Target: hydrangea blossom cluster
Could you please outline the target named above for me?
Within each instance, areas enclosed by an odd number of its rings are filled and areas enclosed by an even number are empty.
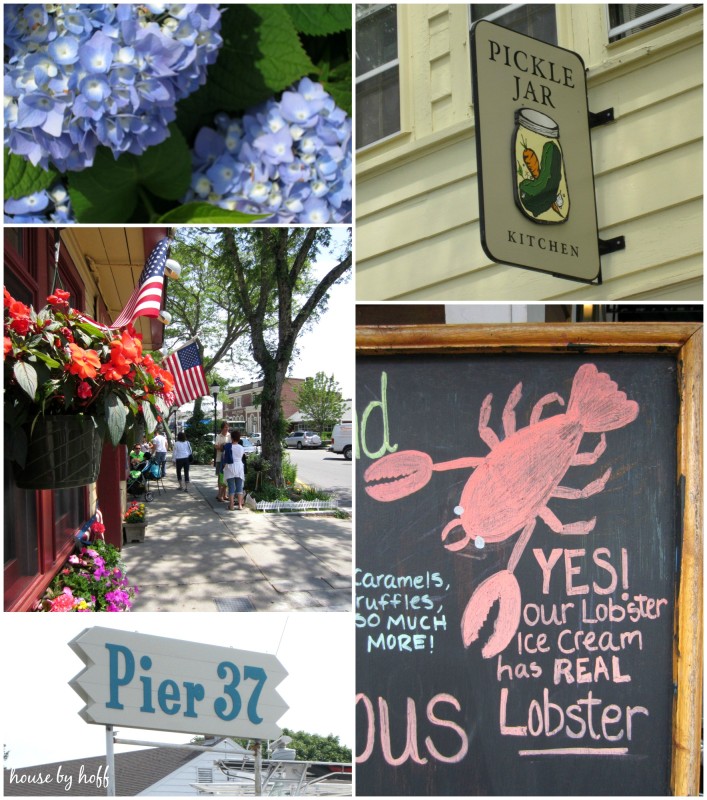
[[[70,224],[76,222],[71,206],[69,194],[63,184],[58,182],[51,189],[40,191],[18,199],[8,199],[4,204],[4,222],[16,224],[46,223]]]
[[[221,14],[216,4],[128,4],[13,4],[4,6],[6,59],[5,74],[5,143],[11,151],[46,169],[50,163],[61,171],[77,171],[91,166],[98,145],[108,146],[116,158],[125,151],[137,155],[168,138],[168,124],[176,118],[175,103],[205,83],[207,65],[215,61],[222,40],[219,34]]]
[[[215,122],[216,129],[202,128],[197,135],[194,147],[192,184],[185,201],[201,200],[232,210],[255,214],[269,214],[260,222],[317,224],[351,221],[352,192],[351,120],[321,85],[305,77],[290,91],[285,91],[279,101],[272,99],[246,113],[242,119],[231,119],[225,114],[217,115]]]

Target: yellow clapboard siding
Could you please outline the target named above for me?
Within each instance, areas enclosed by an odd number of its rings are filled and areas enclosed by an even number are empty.
[[[674,279],[681,281],[699,279],[702,271],[701,255],[702,249],[701,223],[703,212],[702,201],[696,200],[686,205],[674,207],[618,227],[601,231],[602,238],[625,235],[627,249],[602,257],[604,285],[600,287],[586,287],[578,283],[531,271],[498,264],[491,264],[481,250],[478,232],[458,228],[368,261],[358,261],[357,290],[361,300],[379,299],[414,300],[478,300],[492,297],[505,301],[543,300],[590,297],[601,299],[617,299],[648,288],[644,281],[660,281],[666,286]],[[665,230],[674,231],[673,241],[666,241]],[[403,276],[405,291],[399,291]]]
[[[371,175],[357,181],[357,222],[364,220],[368,214],[391,208],[401,202],[417,196],[427,194],[448,183],[476,176],[476,157],[474,140],[469,129],[461,139],[457,138],[445,145],[433,150],[425,150],[412,162],[406,161],[383,172]]]
[[[702,140],[703,124],[701,109],[701,87],[696,87],[678,95],[667,96],[659,104],[642,108],[619,119],[612,125],[597,128],[592,133],[592,142],[595,177],[625,164],[637,162],[665,153],[689,143]]]

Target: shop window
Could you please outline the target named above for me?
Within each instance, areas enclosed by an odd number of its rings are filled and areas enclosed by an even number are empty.
[[[609,41],[616,41],[648,28],[663,21],[677,16],[701,5],[698,4],[608,4],[609,22]]]
[[[397,9],[396,5],[358,4],[356,8],[356,141],[359,148],[383,139],[400,131],[400,97],[397,28]]]
[[[6,244],[12,248],[18,256],[23,257],[25,252],[24,229],[7,227],[4,233]]]
[[[85,500],[85,491],[81,489],[66,489],[54,491],[55,517],[54,534],[54,553],[58,554],[75,532],[85,521],[88,517]]]
[[[553,45],[557,45],[557,30],[555,8],[553,4],[504,5],[486,4],[472,4],[471,9],[471,17],[472,23],[481,19],[485,19],[507,28]]]
[[[12,463],[6,459],[4,465],[4,560],[6,593],[12,585],[21,588],[28,580],[39,573],[39,552],[36,492],[20,489],[14,484]]]
[[[58,564],[69,555],[73,547],[73,535],[88,517],[87,491],[84,487],[57,491],[51,493],[20,489],[14,483],[12,462],[6,459],[4,465],[4,567],[5,609],[13,605],[23,593],[32,587],[36,597],[41,594]]]

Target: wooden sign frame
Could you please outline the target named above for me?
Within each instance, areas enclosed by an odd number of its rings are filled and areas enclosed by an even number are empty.
[[[356,356],[498,354],[575,354],[612,353],[672,355],[676,360],[679,397],[679,415],[677,433],[677,486],[682,486],[682,536],[673,628],[673,679],[675,687],[672,724],[672,755],[670,783],[672,793],[677,796],[699,794],[703,659],[703,568],[702,441],[703,407],[702,402],[703,368],[702,325],[694,323],[601,323],[593,324],[446,325],[410,326],[357,326]]]

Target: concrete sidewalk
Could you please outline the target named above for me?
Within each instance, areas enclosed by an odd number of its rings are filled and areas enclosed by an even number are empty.
[[[147,504],[147,526],[144,542],[124,544],[122,553],[130,582],[141,588],[132,611],[351,611],[352,522],[327,516],[262,513],[249,510],[228,512],[227,505],[216,500],[216,482],[213,467],[191,466],[189,493],[178,491],[174,467],[170,464],[164,481],[165,491],[158,493],[154,483],[154,500]]]

